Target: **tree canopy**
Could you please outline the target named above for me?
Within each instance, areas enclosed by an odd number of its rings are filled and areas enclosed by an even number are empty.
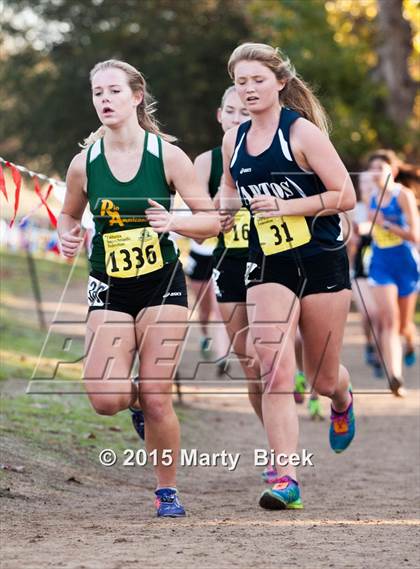
[[[299,74],[314,87],[332,119],[332,139],[349,167],[355,167],[367,151],[378,146],[391,146],[415,158],[415,80],[415,66],[419,45],[412,0],[392,0],[394,14],[383,14],[382,0],[165,0],[41,0],[35,5],[28,0],[5,0],[2,12],[2,50],[0,58],[0,94],[2,117],[0,128],[0,154],[11,160],[63,175],[71,158],[78,150],[77,144],[99,125],[92,106],[88,77],[90,69],[100,60],[115,58],[126,60],[141,70],[158,102],[158,117],[165,131],[178,136],[180,145],[192,156],[221,142],[221,129],[214,118],[221,95],[230,82],[225,66],[232,50],[242,41],[264,41],[280,47],[292,60]],[[393,18],[395,41],[399,32],[401,50],[392,49],[393,65],[399,60],[401,81],[407,82],[406,96],[400,100],[394,86],[397,78],[384,72],[391,54],[386,49],[389,39],[382,35],[387,16]],[[395,118],[395,108],[402,110],[399,119]],[[399,18],[395,25],[395,12]]]

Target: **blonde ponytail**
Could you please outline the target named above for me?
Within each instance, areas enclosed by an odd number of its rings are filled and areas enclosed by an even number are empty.
[[[231,55],[228,64],[228,73],[234,81],[234,72],[236,64],[240,61],[246,60],[251,61],[259,61],[273,72],[279,80],[285,81],[285,86],[279,93],[279,100],[281,104],[290,108],[300,113],[303,117],[312,122],[328,135],[330,128],[330,124],[325,110],[307,83],[299,77],[290,61],[278,48],[274,48],[266,44],[252,43],[246,43],[237,47]]]
[[[80,147],[85,149],[92,145],[93,144],[98,140],[104,136],[105,132],[105,127],[101,125],[96,131],[92,132],[88,135],[88,137],[83,140],[83,143],[79,143]]]
[[[137,108],[137,116],[139,124],[144,130],[157,135],[168,142],[172,142],[177,139],[170,135],[161,132],[157,119],[153,116],[156,110],[156,102],[150,92],[148,91],[146,81],[142,74],[134,66],[122,61],[113,59],[97,63],[91,71],[90,76],[91,82],[96,72],[106,69],[114,68],[122,70],[127,76],[129,86],[133,92],[141,92],[143,95],[142,101]],[[96,131],[91,133],[80,145],[82,148],[86,148],[104,136],[106,129],[102,124]]]

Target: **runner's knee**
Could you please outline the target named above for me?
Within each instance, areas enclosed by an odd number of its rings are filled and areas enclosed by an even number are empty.
[[[395,328],[399,329],[400,325],[398,316],[394,313],[391,311],[381,311],[379,316],[380,324],[382,330],[390,330]]]
[[[336,391],[337,387],[338,377],[338,373],[330,373],[326,372],[318,375],[315,382],[314,381],[313,387],[318,394],[328,397],[332,397]]]
[[[262,373],[261,378],[265,387],[269,386],[271,391],[276,391],[293,392],[294,381],[295,365],[292,361],[283,361],[279,364],[275,366],[273,362],[268,361],[262,364],[262,370],[265,370],[265,373]]]
[[[119,412],[121,410],[121,406],[114,400],[108,400],[105,398],[94,399],[96,398],[90,398],[93,407],[97,414],[101,415],[112,416]]]
[[[168,394],[153,394],[143,395],[141,399],[143,411],[146,419],[155,422],[161,422],[164,418],[172,408],[172,393]],[[162,389],[171,389],[166,387]]]

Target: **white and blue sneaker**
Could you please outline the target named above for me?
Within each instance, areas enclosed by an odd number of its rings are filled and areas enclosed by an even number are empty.
[[[184,517],[186,514],[185,510],[181,503],[180,503],[176,488],[167,487],[169,488],[161,488],[155,491],[155,505],[156,509],[157,517]]]

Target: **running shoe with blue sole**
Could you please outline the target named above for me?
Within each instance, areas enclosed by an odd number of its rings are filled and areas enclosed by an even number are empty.
[[[382,366],[380,362],[377,362],[373,367],[374,377],[377,379],[382,379],[384,378],[384,374]]]
[[[329,435],[330,446],[334,452],[339,453],[343,452],[351,443],[355,435],[355,420],[353,408],[353,395],[350,389],[351,402],[345,412],[336,412],[331,405],[331,419]]]
[[[405,365],[409,367],[413,366],[416,362],[416,354],[414,350],[412,348],[411,350],[407,350],[404,355],[404,361]]]
[[[145,424],[144,415],[142,410],[130,407],[131,417],[134,428],[139,436],[141,440],[145,441]]]
[[[161,488],[155,491],[155,505],[156,509],[157,517],[170,517],[174,518],[187,516],[184,508],[181,504],[178,496],[176,488]]]
[[[367,344],[365,347],[365,362],[367,365],[374,366],[377,360],[377,357],[375,347],[371,344]]]
[[[271,488],[264,491],[260,497],[259,504],[262,508],[272,510],[297,509],[303,509],[303,505],[301,499],[299,486],[297,482],[289,476],[284,476],[277,479],[277,482]]]

